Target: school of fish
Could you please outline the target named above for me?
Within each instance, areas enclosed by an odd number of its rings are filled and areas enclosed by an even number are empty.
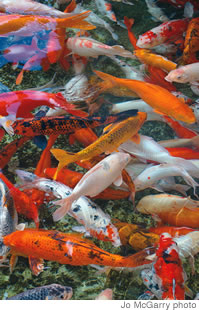
[[[148,290],[131,298],[138,299],[180,300],[197,298],[197,255],[199,251],[199,107],[199,5],[197,0],[146,0],[141,4],[135,0],[96,0],[89,4],[77,0],[54,1],[52,6],[32,0],[0,0],[0,38],[1,42],[0,69],[9,68],[14,85],[0,86],[0,271],[15,275],[17,260],[19,268],[31,268],[30,286],[24,291],[22,285],[15,295],[0,284],[0,299],[17,300],[61,300],[76,299],[75,280],[63,276],[62,281],[53,281],[42,283],[39,278],[48,271],[48,261],[53,264],[71,266],[81,274],[84,268],[97,269],[95,277],[102,274],[106,280],[92,299],[98,300],[125,299],[126,295],[117,294],[116,283],[108,282],[112,272],[116,272],[123,282],[122,273],[136,272],[140,279],[137,285],[142,282]],[[35,72],[54,73],[53,79],[45,85],[27,88],[26,81],[34,76]],[[148,19],[155,27],[149,28],[146,20],[140,29],[137,25],[141,22],[133,10],[143,8]],[[172,133],[173,139],[163,140],[161,132],[164,125]],[[153,131],[145,130],[149,121],[154,129],[158,123],[158,131],[154,139]],[[67,78],[67,82],[60,86],[56,78],[60,73]],[[100,28],[111,40],[103,42]],[[127,10],[127,16],[116,10],[118,6]],[[23,153],[34,163],[28,166]],[[115,217],[115,208],[121,210],[121,215]],[[41,284],[35,286],[35,277]],[[89,280],[89,270],[85,275]]]

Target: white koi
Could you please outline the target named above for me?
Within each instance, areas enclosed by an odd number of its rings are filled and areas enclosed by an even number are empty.
[[[156,5],[156,1],[154,0],[145,0],[148,10],[148,12],[152,15],[152,19],[156,21],[159,21],[164,22],[169,21],[169,19],[164,13],[162,9]]]
[[[191,83],[197,85],[199,85],[199,83],[193,83],[199,81],[199,62],[196,63],[190,64],[189,64],[178,68],[169,72],[169,73],[165,78],[168,82],[187,83]]]
[[[184,179],[187,184],[193,187],[194,191],[194,195],[196,195],[195,190],[198,185],[199,187],[199,185],[191,176],[185,169],[187,169],[191,174],[195,176],[198,172],[198,171],[197,167],[193,165],[195,168],[195,170],[190,169],[190,165],[189,167],[190,162],[189,161],[186,168],[185,164],[184,166],[173,164],[162,164],[154,166],[151,167],[143,171],[134,181],[134,183],[136,191],[140,191],[146,189],[144,188],[152,187],[159,180],[166,177],[173,176],[180,176]]]
[[[60,220],[70,209],[73,202],[83,195],[93,197],[102,192],[106,188],[113,183],[118,186],[122,184],[122,177],[121,175],[122,171],[131,159],[131,155],[120,152],[112,154],[105,158],[87,172],[78,183],[73,190],[72,194],[68,197],[64,199],[60,200],[54,202],[55,205],[60,205],[61,207],[54,212],[53,217],[54,221]]]

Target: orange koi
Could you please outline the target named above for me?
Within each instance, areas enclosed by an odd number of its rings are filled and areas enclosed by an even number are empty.
[[[176,148],[166,148],[169,152],[171,156],[184,158],[185,159],[199,159],[199,152],[198,150],[194,150],[187,147],[178,147]]]
[[[45,173],[44,172],[45,168],[51,167],[51,157],[50,150],[53,145],[55,142],[58,136],[59,135],[51,135],[49,138],[46,148],[43,151],[39,161],[36,168],[34,172],[37,176],[41,177],[45,177]]]
[[[137,206],[138,211],[145,214],[149,214],[154,215],[158,218],[164,223],[168,223],[170,225],[179,227],[184,226],[192,228],[197,229],[199,228],[199,207],[198,209],[199,202],[186,197],[182,197],[175,195],[163,194],[158,195],[152,195],[146,196],[140,200]]]
[[[82,238],[81,235],[68,233],[68,234],[53,230],[42,230],[26,229],[23,231],[17,231],[3,238],[3,244],[10,247],[12,256],[11,261],[11,271],[16,260],[17,256],[29,257],[30,266],[34,274],[37,275],[43,270],[43,260],[55,261],[61,264],[66,264],[78,266],[93,264],[117,267],[125,267],[134,268],[151,263],[146,257],[149,250],[147,250],[125,257],[110,253],[99,248],[92,242]]]
[[[83,174],[79,172],[70,170],[65,168],[62,168],[59,172],[56,180],[72,188],[74,188],[83,176]],[[123,199],[129,197],[130,193],[129,191],[119,190],[114,189],[110,187],[109,187],[99,194],[93,198],[96,198],[94,199],[112,200],[116,200]],[[56,168],[46,168],[44,173],[45,177],[52,179],[56,172]]]
[[[170,127],[175,131],[176,135],[180,138],[185,138],[190,139],[198,135],[197,134],[195,131],[194,131],[181,125],[179,122],[175,121],[166,115],[163,115],[163,117]]]
[[[10,35],[21,36],[32,36],[36,33],[42,30],[52,31],[58,28],[73,28],[89,30],[97,28],[86,21],[84,19],[89,16],[90,10],[82,13],[78,14],[65,18],[55,18],[46,16],[20,15],[0,15],[0,37],[6,37]]]
[[[76,141],[80,142],[84,147],[86,147],[97,140],[98,137],[97,136],[93,131],[91,128],[83,128],[79,130],[74,131],[76,132],[75,133],[70,135],[69,138],[69,143],[72,144]]]
[[[17,139],[6,145],[0,150],[0,168],[2,169],[7,165],[11,158],[18,149],[19,148],[27,141],[31,138],[29,137],[22,137],[18,139]]]
[[[191,124],[197,121],[191,108],[172,94],[167,90],[157,85],[147,83],[142,81],[127,79],[118,78],[114,76],[102,72],[96,71],[94,72],[101,78],[106,81],[107,80],[113,84],[111,85],[117,86],[122,86],[136,92],[140,98],[141,98],[148,104],[159,112],[167,115],[172,117],[177,120],[183,121]]]
[[[6,184],[9,189],[14,201],[16,210],[17,212],[34,221],[37,228],[39,227],[39,220],[37,207],[35,206],[34,201],[32,201],[30,197],[28,197],[25,193],[21,191],[16,187],[1,173],[0,174],[0,179]]]
[[[169,72],[172,70],[176,69],[177,65],[177,64],[160,55],[155,54],[150,51],[151,50],[145,49],[138,49],[140,50],[135,50],[133,54],[142,62],[148,65],[159,68],[167,72]]]
[[[77,153],[72,154],[60,149],[51,149],[51,152],[56,158],[59,162],[57,170],[55,177],[56,179],[57,174],[60,170],[62,168],[70,163],[74,162],[78,160],[87,160],[91,158],[104,152],[111,152],[116,151],[120,144],[132,137],[134,137],[135,141],[139,142],[139,138],[136,134],[146,120],[146,113],[142,112],[138,112],[135,116],[130,117],[125,120],[120,122],[113,127],[109,132],[105,132],[104,135],[100,136],[96,141],[81,151]]]

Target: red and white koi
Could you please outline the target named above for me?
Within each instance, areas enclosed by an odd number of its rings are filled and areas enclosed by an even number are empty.
[[[72,37],[68,39],[66,43],[67,48],[72,51],[72,53],[82,56],[89,57],[97,57],[100,55],[105,55],[110,57],[116,55],[118,55],[124,57],[134,58],[134,57],[130,51],[125,50],[123,46],[116,45],[114,46],[110,46],[93,39],[86,37]]]
[[[138,40],[137,41],[137,46],[141,48],[152,48],[158,45],[162,44],[167,41],[172,40],[178,37],[181,37],[186,30],[188,25],[189,20],[187,19],[180,19],[176,20],[172,20],[164,23],[154,28],[139,36]]]
[[[185,299],[185,274],[183,270],[182,263],[180,258],[179,249],[177,244],[168,233],[165,233],[160,236],[160,239],[158,247],[154,256],[156,259],[152,266],[152,270],[146,269],[141,272],[141,275],[145,285],[151,290],[158,299],[182,300]]]
[[[121,245],[119,235],[117,229],[111,222],[110,216],[102,211],[96,204],[86,197],[82,196],[75,202],[73,202],[70,210],[68,214],[77,220],[78,223],[84,225],[86,232],[92,236],[104,241],[109,241],[113,243],[113,245],[117,247]],[[53,194],[55,197],[64,199],[72,194],[72,189],[62,183],[44,178],[40,178],[33,174],[26,171],[18,170],[16,172],[20,179],[23,183],[22,188],[34,188],[47,192],[45,193]]]
[[[105,158],[87,172],[78,183],[73,190],[72,194],[66,198],[61,200],[54,202],[55,205],[60,205],[61,207],[54,212],[53,217],[54,221],[60,220],[70,209],[73,202],[83,195],[87,195],[88,196],[93,197],[100,193],[110,185],[113,183],[118,186],[122,184],[122,177],[121,175],[122,171],[131,159],[131,156],[128,154],[120,152],[112,154]]]

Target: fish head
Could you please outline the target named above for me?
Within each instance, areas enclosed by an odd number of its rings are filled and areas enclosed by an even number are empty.
[[[121,167],[125,167],[130,161],[131,159],[131,155],[127,153],[122,152],[118,152],[119,163]]]
[[[169,72],[169,73],[165,78],[166,81],[170,82],[185,83],[189,82],[189,77],[183,69],[184,68],[180,68],[173,70]]]

